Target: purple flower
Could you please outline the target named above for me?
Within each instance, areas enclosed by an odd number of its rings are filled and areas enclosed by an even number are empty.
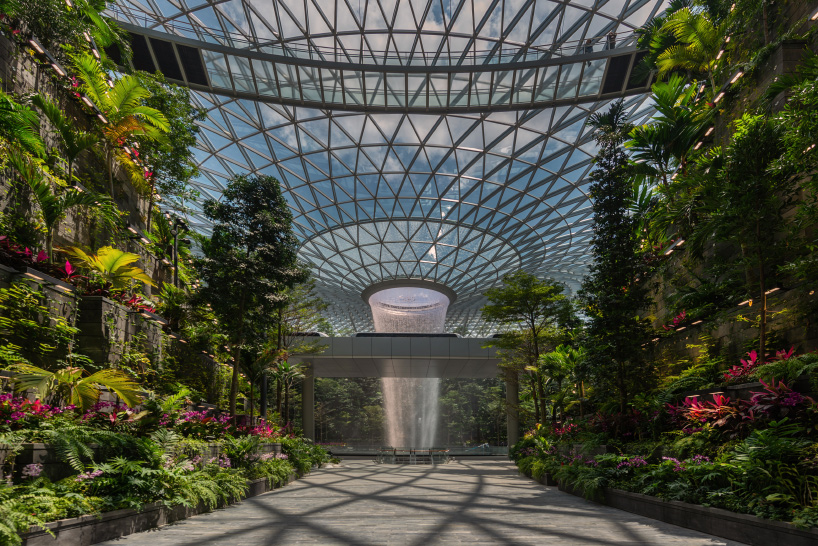
[[[25,466],[22,471],[22,478],[38,478],[41,474],[43,470],[43,465],[36,463],[34,464],[30,464]]]
[[[76,481],[81,483],[87,480],[92,480],[105,473],[101,470],[96,470],[86,473],[80,474],[76,477]]]

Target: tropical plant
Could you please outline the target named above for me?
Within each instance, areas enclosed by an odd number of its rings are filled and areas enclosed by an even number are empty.
[[[540,279],[530,273],[520,270],[504,276],[502,286],[486,291],[488,302],[480,311],[485,320],[506,326],[509,330],[491,343],[509,355],[505,368],[511,372],[509,364],[522,362],[524,370],[528,370],[537,419],[544,423],[548,418],[545,401],[544,378],[539,371],[538,363],[541,355],[565,337],[574,320],[564,286],[552,280]]]
[[[139,255],[121,251],[112,247],[101,247],[96,254],[90,255],[78,247],[70,247],[64,250],[76,259],[80,265],[95,273],[113,290],[121,290],[130,288],[134,281],[142,282],[151,286],[155,286],[152,279],[140,268],[130,265],[140,259]]]
[[[704,74],[710,84],[713,98],[716,94],[715,75],[720,61],[719,54],[725,42],[728,24],[726,20],[718,21],[707,12],[686,7],[675,12],[665,22],[662,28],[676,39],[677,43],[666,48],[656,58],[656,64],[659,70],[658,77],[662,78],[671,73],[680,70],[695,74]]]
[[[18,103],[7,93],[0,91],[0,136],[12,145],[18,145],[25,151],[37,157],[45,156],[45,147],[39,132],[39,119],[36,113],[28,106]]]
[[[53,241],[54,231],[70,210],[77,208],[92,209],[100,215],[107,224],[113,225],[119,217],[118,211],[112,200],[107,196],[85,191],[75,188],[65,188],[55,192],[52,188],[52,182],[48,174],[38,165],[28,157],[12,151],[7,157],[25,183],[27,184],[39,206],[45,230],[45,239],[46,253],[49,260],[53,260]]]
[[[617,101],[606,112],[593,115],[590,122],[600,149],[595,159],[596,168],[591,174],[591,193],[595,220],[592,247],[594,259],[589,275],[584,280],[580,297],[589,320],[586,329],[588,354],[581,367],[582,376],[589,378],[599,393],[612,393],[617,401],[622,414],[626,413],[632,396],[652,384],[653,368],[645,359],[641,347],[647,340],[647,321],[642,315],[648,307],[646,283],[648,268],[640,253],[640,235],[635,230],[638,221],[629,214],[632,172],[623,145],[631,130],[622,101]]]
[[[305,279],[305,273],[298,265],[296,259],[297,241],[292,231],[292,215],[277,180],[268,176],[237,176],[229,182],[220,201],[208,200],[204,205],[205,215],[214,222],[212,238],[202,241],[203,258],[197,263],[204,285],[199,293],[201,299],[211,304],[220,321],[227,329],[233,351],[234,362],[229,401],[231,414],[235,416],[242,348],[253,332],[263,332],[267,327],[269,318],[284,301],[283,290]]]
[[[130,377],[120,371],[112,369],[104,369],[91,374],[80,368],[68,367],[53,372],[28,364],[19,364],[14,367],[15,390],[20,392],[35,388],[38,398],[45,400],[52,398],[87,410],[98,401],[102,386],[116,393],[128,406],[136,406],[141,399],[140,388]]]
[[[636,127],[630,133],[631,140],[624,145],[632,150],[632,158],[635,162],[649,167],[647,173],[652,182],[657,180],[667,189],[670,185],[670,176],[678,167],[684,175],[687,167],[687,159],[698,139],[700,139],[710,116],[709,112],[703,111],[696,100],[696,86],[687,84],[682,76],[674,75],[666,82],[658,82],[652,86],[654,106],[657,112],[648,124]]]
[[[294,383],[304,377],[303,366],[299,364],[291,364],[286,361],[279,361],[273,370],[272,375],[283,387],[283,409],[281,413],[283,425],[285,425],[289,422],[290,400],[290,390]]]
[[[72,185],[74,181],[73,172],[74,164],[81,153],[94,147],[98,143],[100,136],[76,128],[76,123],[68,118],[60,107],[46,96],[39,94],[32,98],[32,103],[40,109],[55,129],[61,140],[60,151],[67,164],[66,174],[68,183]]]
[[[132,143],[133,138],[163,140],[169,128],[168,121],[161,111],[143,104],[151,95],[135,75],[124,75],[117,79],[112,88],[108,83],[108,77],[98,60],[91,53],[81,53],[71,56],[73,66],[82,83],[81,89],[100,109],[105,119],[102,127],[103,141],[103,150],[107,168],[110,194],[114,197],[114,160],[128,167],[135,183],[141,182],[144,187],[144,175],[131,156],[122,148]]]

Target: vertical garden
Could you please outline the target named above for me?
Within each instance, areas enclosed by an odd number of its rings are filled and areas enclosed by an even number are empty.
[[[139,510],[158,502],[169,509],[212,509],[261,489],[275,487],[329,460],[327,452],[303,439],[294,417],[292,396],[302,372],[286,358],[299,344],[281,342],[284,336],[318,320],[322,303],[312,295],[307,273],[296,261],[290,214],[276,180],[262,175],[231,180],[222,201],[207,200],[188,185],[198,172],[192,153],[202,113],[192,105],[188,90],[167,83],[160,73],[126,72],[109,59],[130,56],[126,36],[104,13],[106,1],[6,0],[0,3],[0,309],[0,465],[0,544],[17,544],[29,529],[52,533],[46,522],[125,508]],[[199,234],[185,220],[190,207],[203,207],[215,226],[208,235]],[[241,297],[225,299],[225,288]]]
[[[513,333],[548,346],[538,355],[512,350],[504,364],[530,381],[520,406],[531,427],[510,454],[522,471],[599,500],[614,489],[729,510],[814,528],[818,523],[818,334],[816,327],[816,169],[818,165],[818,64],[814,7],[805,2],[742,2],[675,2],[639,32],[639,43],[648,50],[640,69],[655,74],[652,96],[656,112],[648,124],[633,126],[621,101],[590,120],[598,148],[590,189],[594,201],[593,264],[575,303],[582,319],[580,328],[558,323],[541,333],[528,329]]]

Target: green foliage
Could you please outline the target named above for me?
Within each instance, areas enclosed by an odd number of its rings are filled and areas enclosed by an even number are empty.
[[[677,71],[685,71],[689,73],[706,75],[711,87],[712,97],[716,95],[716,87],[715,77],[719,62],[717,58],[725,40],[728,24],[726,20],[719,21],[708,13],[688,8],[682,8],[666,19],[661,30],[674,37],[677,43],[668,46],[664,43],[656,45],[652,43],[652,48],[665,47],[656,57],[656,65],[659,70],[658,77],[662,77]]]
[[[214,222],[213,237],[202,242],[203,257],[198,264],[204,284],[200,292],[201,298],[209,303],[227,331],[233,345],[236,349],[234,359],[240,364],[242,346],[252,333],[265,330],[270,317],[283,300],[283,290],[304,279],[304,273],[296,264],[297,241],[292,231],[292,216],[277,180],[268,176],[238,176],[228,183],[221,201],[209,200],[204,204],[205,215]],[[234,369],[229,398],[231,414],[235,414],[239,369],[238,364]]]
[[[0,365],[5,368],[18,363],[32,362],[45,366],[64,362],[71,363],[84,358],[71,352],[74,338],[79,331],[53,307],[47,304],[41,285],[19,280],[14,282],[7,288],[0,288],[0,353]]]
[[[653,368],[644,361],[642,346],[647,340],[647,321],[639,315],[648,307],[646,284],[648,269],[639,251],[640,244],[635,231],[636,219],[630,216],[628,208],[631,191],[631,172],[623,144],[631,130],[621,101],[613,104],[607,112],[592,116],[591,121],[600,150],[595,160],[597,168],[591,173],[592,184],[590,188],[593,204],[595,222],[592,243],[594,262],[584,282],[580,296],[589,322],[586,330],[588,355],[581,370],[583,375],[590,378],[598,394],[616,396],[621,412],[625,412],[633,395],[652,385]]]
[[[14,148],[19,147],[24,151],[36,157],[41,157],[45,155],[45,147],[39,132],[39,120],[37,114],[31,108],[16,101],[7,93],[0,91],[0,138],[4,139]]]
[[[75,209],[93,210],[97,217],[101,218],[108,227],[113,226],[119,218],[119,213],[117,207],[109,197],[75,188],[65,188],[55,191],[52,187],[53,180],[43,169],[28,157],[15,153],[10,153],[7,160],[15,168],[22,179],[28,186],[39,207],[44,227],[46,251],[49,259],[53,259],[53,235],[60,222],[65,219],[68,212]]]
[[[70,247],[65,251],[76,260],[80,265],[99,277],[104,284],[114,290],[126,290],[132,288],[133,284],[138,281],[155,287],[153,281],[142,269],[131,265],[140,259],[140,255],[121,251],[112,247],[101,247],[96,254],[89,254],[77,247]]]
[[[330,458],[328,452],[323,448],[302,437],[294,438],[281,438],[282,450],[288,457],[288,461],[295,469],[299,475],[307,474],[311,470],[313,466],[321,466],[329,462]]]
[[[141,84],[151,95],[143,101],[145,105],[162,113],[168,121],[167,139],[140,138],[139,152],[149,164],[156,189],[170,205],[182,210],[184,200],[195,199],[199,193],[189,187],[189,181],[200,174],[191,150],[195,147],[199,128],[196,122],[204,119],[205,111],[194,106],[187,88],[167,83],[161,73],[151,74],[136,71],[135,75]]]
[[[125,404],[134,407],[141,401],[140,387],[128,375],[118,370],[105,369],[89,374],[83,369],[70,367],[51,372],[29,364],[21,363],[12,368],[17,372],[14,376],[15,388],[19,393],[35,388],[38,398],[45,400],[53,399],[85,409],[89,408],[98,401],[101,393],[100,388],[105,387],[117,394]]]

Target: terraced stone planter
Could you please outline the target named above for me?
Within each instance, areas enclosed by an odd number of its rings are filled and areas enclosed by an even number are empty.
[[[814,546],[818,544],[818,528],[800,529],[789,523],[769,520],[746,514],[741,514],[718,508],[707,507],[675,501],[665,501],[660,498],[609,488],[604,490],[599,501],[608,506],[675,525],[755,546],[779,545],[784,546]],[[562,482],[558,488],[564,492],[577,496],[582,496],[581,492]],[[557,482],[547,474],[540,479],[535,480],[544,485],[553,486]]]
[[[48,524],[48,528],[55,536],[53,537],[41,529],[34,528],[23,537],[23,546],[86,546],[159,527],[209,511],[203,506],[191,507],[177,506],[170,508],[161,503],[152,503],[143,506],[141,510],[125,509],[107,512],[97,516],[89,515],[56,521]],[[292,474],[286,483],[272,488],[266,478],[248,481],[248,490],[246,498],[254,497],[285,485],[297,478]]]

